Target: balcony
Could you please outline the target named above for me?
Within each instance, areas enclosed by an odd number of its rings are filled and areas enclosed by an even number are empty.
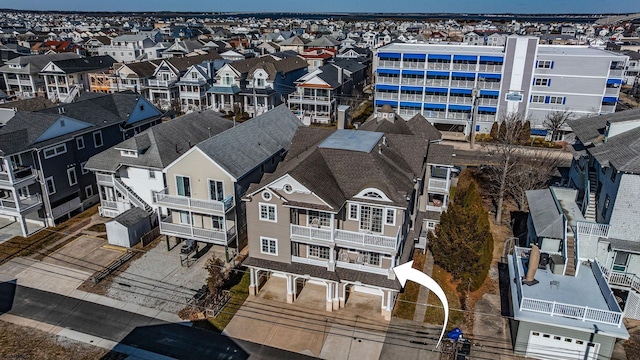
[[[19,167],[16,169],[12,169],[6,172],[0,172],[0,186],[15,186],[23,184],[29,181],[35,181],[36,175],[36,171],[31,167]]]
[[[477,71],[482,72],[501,73],[502,71],[502,65],[496,65],[480,64]]]
[[[222,201],[198,199],[185,196],[175,195],[170,195],[168,187],[164,189],[153,193],[154,197],[154,204],[155,204],[169,208],[192,210],[203,213],[212,214],[224,214],[234,206],[234,199],[232,195],[228,196]]]
[[[403,68],[408,69],[424,69],[425,67],[425,63],[424,61],[414,62],[408,61],[404,61],[403,64]]]
[[[56,219],[65,215],[81,207],[82,203],[80,197],[76,197],[71,200],[52,208],[52,215],[54,219]]]
[[[475,63],[463,64],[465,63],[453,63],[452,68],[454,70],[473,71],[475,71],[477,66]]]
[[[384,60],[379,60],[378,63],[378,67],[381,68],[398,68],[398,70],[401,66],[401,62],[400,61]]]
[[[618,87],[606,87],[605,90],[605,95],[618,97],[618,96],[620,92],[620,88]]]
[[[375,94],[375,98],[378,99],[396,100],[398,99],[398,95],[396,91],[396,93],[380,92],[376,92]]]
[[[412,85],[423,86],[424,82],[424,79],[422,78],[402,78],[401,80],[401,84],[404,85]]]
[[[448,62],[444,63],[438,62],[427,62],[427,69],[434,70],[449,70],[451,64]]]
[[[400,78],[398,77],[378,76],[377,78],[377,82],[381,84],[400,84]]]
[[[166,88],[172,86],[178,80],[165,80],[149,79],[147,83],[148,88],[149,87],[155,87]]]
[[[406,119],[408,119],[414,116],[419,113],[420,113],[420,109],[418,108],[410,110],[406,109],[401,109],[396,113],[402,117]]]
[[[609,75],[610,79],[611,77],[616,78],[622,78],[624,74],[624,69],[610,69]]]
[[[473,88],[475,83],[474,80],[451,80],[451,84],[450,87],[467,88]]]
[[[336,230],[334,235],[335,241],[338,244],[345,247],[354,246],[369,248],[384,249],[393,252],[397,249],[398,241],[398,236],[394,237],[372,234],[342,230]]]
[[[479,114],[477,120],[479,122],[492,122],[496,121],[496,115],[494,114]]]
[[[4,198],[0,199],[0,212],[11,215],[12,214],[18,215],[26,212],[42,205],[42,199],[40,194],[36,194],[29,197],[20,199],[17,204],[12,198]]]
[[[328,266],[328,261],[326,260],[317,259],[300,257],[296,256],[291,256],[291,261],[296,263],[300,263],[317,266],[326,267]]]
[[[485,106],[496,106],[498,103],[498,98],[478,98],[478,105]]]
[[[226,232],[221,230],[200,228],[189,225],[173,223],[171,217],[166,217],[160,221],[160,233],[164,235],[174,236],[176,237],[193,239],[199,241],[221,245],[226,245],[230,243],[236,235],[235,228],[234,226]]]
[[[100,173],[96,173],[95,176],[96,176],[96,180],[98,184],[107,185],[113,186],[114,178],[113,180],[113,175],[104,174]]]
[[[473,101],[474,100],[470,97],[452,96],[449,99],[449,103],[456,104],[467,104],[471,105]]]
[[[290,224],[290,236],[292,240],[307,242],[318,243],[328,243],[333,242],[332,231],[331,229],[327,229]]]
[[[482,81],[478,81],[478,88],[483,89],[490,89],[499,90],[500,88],[500,82],[494,82]]]
[[[426,81],[426,85],[431,86],[443,86],[448,87],[449,85],[450,80],[448,79],[443,79],[427,78]]]
[[[289,94],[289,103],[312,104],[329,105],[336,100],[327,96],[315,96],[309,95]]]
[[[442,206],[436,206],[431,204],[433,204],[434,203],[430,203],[431,205],[428,205],[426,207],[426,211],[430,211],[437,212],[441,213],[446,210],[446,207],[441,205]]]
[[[426,95],[425,100],[425,102],[432,103],[446,103],[448,102],[448,98],[447,95]]]
[[[376,266],[365,264],[360,264],[351,262],[341,261],[337,261],[335,266],[342,268],[349,269],[366,272],[382,275],[388,275],[390,270]]]
[[[611,113],[615,112],[616,106],[614,105],[602,105],[600,113],[602,114]]]
[[[434,178],[429,178],[428,187],[428,191],[437,191],[448,192],[449,190],[449,185],[450,181],[446,179]]]
[[[463,112],[451,112],[447,114],[447,119],[462,120],[469,120],[471,115],[471,113]]]
[[[422,102],[422,95],[420,94],[403,94],[401,93],[400,97],[399,97],[401,101],[407,101],[418,102]]]

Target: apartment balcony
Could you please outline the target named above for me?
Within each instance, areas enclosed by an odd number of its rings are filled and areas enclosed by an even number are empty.
[[[292,256],[290,261],[297,263],[301,263],[310,265],[319,266],[326,268],[328,265],[328,260],[317,259],[311,258],[300,257],[296,256]]]
[[[328,106],[336,100],[328,96],[312,96],[308,95],[290,94],[289,97],[289,103],[304,104],[313,104],[326,105]]]
[[[407,101],[418,102],[422,102],[423,97],[422,94],[403,94],[401,93],[399,98],[400,98],[401,101]]]
[[[166,88],[173,86],[177,81],[178,80],[165,80],[149,79],[147,83],[147,87],[151,87]]]
[[[500,73],[502,72],[502,65],[495,65],[479,64],[478,69],[479,72],[483,72]]]
[[[400,78],[398,77],[378,76],[377,79],[377,83],[382,84],[396,84],[396,85],[400,84]]]
[[[173,223],[170,216],[160,220],[160,234],[182,238],[193,239],[199,241],[221,245],[228,245],[233,240],[236,235],[235,226],[225,232],[217,229],[210,229],[195,227],[191,225]]]
[[[611,113],[615,112],[616,106],[614,105],[602,105],[600,113],[602,114]]]
[[[399,61],[383,60],[379,60],[378,63],[378,67],[381,68],[392,68],[397,69],[401,68],[401,62]]]
[[[427,69],[432,70],[449,70],[451,65],[450,63],[431,62],[427,62]]]
[[[12,216],[18,216],[36,208],[42,206],[42,199],[39,193],[25,198],[21,198],[17,203],[11,198],[0,198],[0,214]]]
[[[348,261],[341,261],[337,260],[336,263],[336,267],[372,273],[382,275],[389,275],[389,269],[384,268],[363,263],[354,262]]]
[[[195,92],[189,91],[180,91],[179,96],[180,98],[189,99],[205,99],[206,97],[206,91]]]
[[[473,63],[466,64],[462,63],[454,63],[452,64],[452,68],[453,70],[472,71],[476,71],[477,64]]]
[[[439,111],[425,110],[424,115],[426,118],[435,119],[446,119],[446,113],[443,111]]]
[[[374,249],[377,251],[385,250],[389,252],[395,253],[399,240],[399,236],[394,237],[350,231],[337,229],[335,232],[334,237],[336,244],[345,247],[357,247],[367,249]]]
[[[404,61],[403,64],[403,68],[406,69],[425,69],[425,63],[424,61],[418,62],[414,62]]]
[[[375,94],[375,98],[378,99],[397,100],[398,98],[398,93],[392,93],[376,92]]]
[[[408,109],[399,109],[397,112],[398,115],[406,119],[408,119],[414,116],[419,113],[420,113],[420,109],[418,108],[410,110]]]
[[[620,92],[620,88],[618,87],[606,87],[605,90],[605,95],[612,96],[618,96]]]
[[[422,78],[402,78],[401,80],[401,84],[404,85],[408,85],[423,86],[424,82],[424,79]]]
[[[74,211],[82,206],[82,202],[79,196],[71,200],[52,208],[51,212],[54,219],[59,218],[73,211]]]
[[[438,178],[429,178],[428,185],[428,191],[436,191],[448,193],[449,191],[450,182],[448,179]]]
[[[449,112],[447,115],[447,119],[462,120],[469,120],[471,115],[471,113],[463,112]]]
[[[35,181],[37,174],[35,170],[31,167],[19,167],[15,169],[10,169],[5,172],[0,172],[0,186],[13,187],[22,187],[27,185]]]
[[[482,81],[478,81],[478,88],[483,89],[490,89],[499,90],[500,88],[500,82],[492,82]]]
[[[498,102],[498,99],[496,98],[478,98],[478,105],[485,106],[497,106]]]
[[[167,188],[157,192],[153,192],[154,204],[172,209],[177,209],[188,210],[206,214],[224,215],[228,211],[234,207],[234,197],[231,195],[227,196],[223,201],[209,200],[192,198],[187,196],[173,195],[169,194],[169,189]]]
[[[449,99],[449,103],[456,104],[466,104],[470,105],[473,103],[473,99],[470,97],[451,96]]]
[[[473,88],[475,84],[474,80],[451,80],[451,84],[450,87],[461,88]]]
[[[429,86],[441,86],[448,87],[450,82],[450,79],[439,79],[427,78],[426,81],[426,85]]]
[[[477,121],[480,122],[492,122],[496,121],[496,115],[494,114],[479,114],[477,118]]]
[[[447,103],[448,101],[448,96],[446,95],[426,95],[425,98],[425,102],[432,103]]]
[[[610,69],[609,76],[611,78],[619,78],[623,77],[624,73],[624,69]]]
[[[102,217],[108,217],[112,218],[117,216],[123,213],[131,208],[131,203],[128,201],[112,201],[101,199],[101,206],[98,207],[99,213]]]
[[[295,241],[299,241],[307,243],[320,244],[328,244],[333,242],[332,230],[330,229],[290,224],[290,238]]]

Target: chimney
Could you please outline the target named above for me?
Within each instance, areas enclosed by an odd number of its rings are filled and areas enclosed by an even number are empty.
[[[378,152],[381,156],[382,152],[382,144],[378,144]]]
[[[341,84],[343,83],[343,69],[340,67],[338,67],[338,83]]]

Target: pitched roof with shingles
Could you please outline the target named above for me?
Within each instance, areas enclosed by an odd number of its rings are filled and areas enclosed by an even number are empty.
[[[608,121],[612,123],[640,119],[640,109],[632,109],[604,115],[567,120],[567,123],[571,128],[576,136],[583,144],[587,145],[601,143],[604,141],[604,132]]]
[[[396,115],[393,121],[379,117],[373,117],[364,123],[358,128],[361,130],[408,135],[420,136],[430,141],[442,140],[442,134],[427,120],[421,114],[417,114],[407,121]]]
[[[50,61],[69,59],[78,59],[82,57],[74,53],[56,53],[54,54],[37,55],[27,56],[22,56],[6,61],[4,66],[0,67],[0,72],[30,74],[38,74]],[[19,69],[10,67],[9,64],[19,64],[23,66]]]
[[[452,164],[452,157],[454,149],[452,145],[447,145],[434,143],[429,145],[429,151],[427,157],[427,163],[432,164],[444,165],[448,165]]]
[[[180,71],[185,71],[193,65],[199,64],[205,61],[210,60],[223,59],[218,53],[214,52],[208,52],[210,53],[200,55],[179,57],[173,57],[165,60],[173,66]]]
[[[148,78],[152,77],[159,63],[156,59],[156,61],[146,61],[133,63],[123,64],[122,66],[128,68],[136,74],[141,78]]]
[[[389,134],[382,135],[370,151],[354,151],[342,149],[338,146],[328,147],[319,145],[332,136],[344,132],[358,132],[354,130],[342,130],[335,132],[320,129],[300,128],[294,137],[290,151],[273,174],[267,174],[260,183],[250,188],[249,193],[266,186],[273,181],[287,174],[291,176],[319,197],[335,210],[340,209],[347,200],[352,198],[365,188],[374,187],[384,192],[396,206],[406,206],[406,197],[413,189],[415,177],[422,176],[424,158],[428,143],[422,138],[409,135]]]
[[[563,239],[564,235],[564,223],[561,212],[558,207],[550,188],[548,189],[532,190],[526,191],[526,195],[529,206],[530,214],[538,237],[544,237],[558,239]]]
[[[613,166],[616,170],[629,173],[640,174],[640,127],[639,127],[608,138],[606,142],[593,148],[586,150],[593,155],[600,164],[604,166]]]
[[[90,158],[85,166],[87,169],[100,171],[115,172],[120,166],[125,165],[137,167],[162,169],[168,165],[196,144],[210,137],[218,134],[233,127],[233,123],[229,120],[222,118],[213,110],[194,112],[157,125]],[[119,149],[145,150],[139,152],[138,157],[121,157]]]
[[[255,118],[246,121],[230,129],[195,145],[202,151],[235,178],[239,179],[280,151],[289,149],[293,137],[297,128],[303,125],[299,119],[283,104]]]
[[[141,221],[150,217],[150,216],[144,209],[137,207],[133,207],[114,218],[109,222],[116,222],[127,228],[131,227],[137,224]]]
[[[106,55],[102,56],[98,56],[94,57],[71,59],[59,60],[52,61],[54,65],[67,74],[102,69],[111,68],[116,61],[110,56]]]

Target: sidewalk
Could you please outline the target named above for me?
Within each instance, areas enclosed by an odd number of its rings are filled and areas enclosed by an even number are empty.
[[[429,295],[429,290],[425,286],[421,286],[419,292],[416,302],[417,303],[414,314],[413,322],[417,324],[423,324],[427,308],[428,297]],[[431,277],[434,261],[430,251],[427,250],[426,253],[425,266],[424,264],[423,272]]]
[[[441,144],[453,146],[455,150],[468,151],[474,151],[486,153],[495,152],[495,145],[488,143],[476,142],[473,150],[470,143],[466,141],[461,141],[443,140]],[[572,156],[571,152],[563,150],[562,148],[558,149],[538,147],[522,146],[520,147],[524,149],[531,152],[538,151],[557,153],[561,157],[571,158]]]

